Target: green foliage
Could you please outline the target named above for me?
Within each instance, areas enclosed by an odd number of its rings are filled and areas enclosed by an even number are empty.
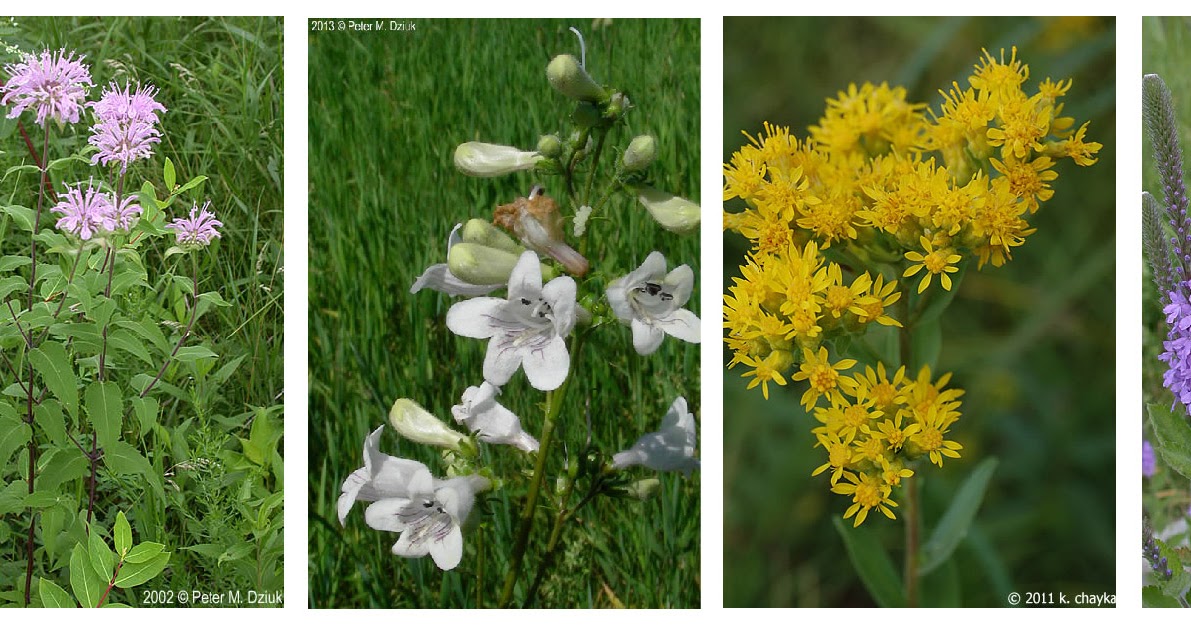
[[[278,593],[282,587],[281,251],[282,23],[275,18],[30,18],[2,37],[28,51],[66,47],[86,55],[95,85],[90,100],[109,82],[153,83],[166,109],[152,159],[134,162],[126,172],[90,165],[89,109],[80,124],[51,128],[47,168],[52,189],[94,178],[106,190],[137,194],[143,213],[129,236],[111,238],[113,254],[100,239],[84,244],[54,229],[53,197],[43,199],[38,241],[34,306],[29,305],[30,245],[41,174],[11,121],[0,129],[0,303],[0,379],[17,378],[0,396],[0,605],[25,603],[26,532],[35,530],[31,605],[139,606],[146,596],[133,590],[221,589]],[[183,253],[165,225],[207,198],[223,223],[221,237],[205,250]],[[39,148],[41,130],[27,113],[20,120]],[[219,544],[221,558],[204,558],[193,548]],[[34,394],[31,420],[26,406],[30,367]],[[31,451],[35,491],[27,493]],[[252,441],[251,454],[236,440]]]
[[[472,513],[479,526],[464,529],[464,558],[458,569],[442,573],[429,558],[402,559],[389,552],[397,537],[366,527],[359,503],[342,528],[335,511],[343,479],[362,465],[361,442],[381,423],[395,399],[408,396],[442,419],[468,385],[480,382],[486,342],[455,337],[443,324],[452,299],[426,290],[411,297],[409,287],[428,266],[446,261],[446,237],[454,225],[475,217],[491,221],[494,207],[526,195],[536,181],[564,206],[570,238],[572,207],[560,178],[540,172],[479,179],[461,175],[451,163],[456,146],[471,140],[534,148],[542,134],[562,133],[578,105],[550,89],[544,70],[554,54],[579,52],[569,25],[581,29],[587,42],[587,68],[594,78],[628,91],[635,107],[604,147],[603,162],[618,158],[634,135],[651,134],[658,138],[658,160],[647,170],[653,185],[698,201],[699,65],[697,21],[617,20],[600,29],[578,21],[417,20],[416,32],[310,32],[310,241],[310,605],[316,607],[437,607],[494,605],[502,590],[532,464],[516,449],[482,444],[479,464],[505,479],[498,489],[481,497]],[[699,478],[666,473],[657,494],[647,501],[597,498],[566,525],[561,545],[540,584],[536,606],[696,606],[699,602]],[[622,358],[633,351],[629,329],[610,326],[592,334],[573,370],[544,474],[562,477],[585,461],[600,466],[610,452],[629,447],[640,434],[656,430],[673,397],[684,394],[698,415],[698,349],[669,338],[653,356]],[[632,198],[618,192],[589,222],[593,272],[579,291],[600,293],[608,281],[637,267],[651,250],[663,251],[671,266],[687,262],[698,270],[698,241],[664,232]],[[563,492],[547,482],[514,605],[521,605],[545,549],[553,511]],[[523,429],[539,437],[543,424],[542,398],[519,373],[505,387],[499,401],[521,417]],[[440,475],[446,462],[438,453],[385,433],[380,446],[385,453],[420,460]],[[588,302],[598,322],[610,313]],[[688,307],[698,312],[698,286]]]

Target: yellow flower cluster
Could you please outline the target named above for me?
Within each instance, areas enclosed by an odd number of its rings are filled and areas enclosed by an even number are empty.
[[[923,456],[941,468],[943,457],[959,458],[960,444],[946,439],[950,427],[960,416],[962,390],[945,388],[951,376],[947,373],[932,383],[929,367],[922,367],[916,379],[907,377],[903,366],[890,379],[881,363],[851,377],[841,376],[836,369],[850,369],[856,361],[845,360],[833,366],[831,375],[825,375],[821,360],[806,354],[809,365],[803,364],[803,372],[808,372],[814,388],[829,386],[824,381],[831,378],[830,389],[821,393],[828,398],[826,406],[818,406],[818,395],[813,396],[814,416],[822,425],[811,430],[827,454],[827,462],[815,469],[812,476],[831,470],[831,491],[851,497],[852,503],[843,518],[855,517],[854,525],[862,524],[870,510],[876,509],[891,519],[896,518],[891,508],[898,507],[890,495],[903,479],[915,475],[910,464]]]

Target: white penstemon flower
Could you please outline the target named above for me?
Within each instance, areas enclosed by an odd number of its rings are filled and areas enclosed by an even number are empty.
[[[607,289],[607,297],[612,308],[617,317],[632,328],[634,347],[639,354],[648,355],[657,350],[666,334],[691,343],[700,343],[699,317],[683,308],[692,293],[694,279],[693,272],[688,265],[682,265],[666,274],[666,261],[661,253],[656,251],[649,254],[641,266],[629,274],[612,282]]]
[[[452,412],[457,422],[466,425],[470,431],[479,433],[479,439],[488,443],[512,445],[528,452],[537,452],[540,445],[535,438],[523,431],[518,416],[495,400],[499,389],[486,381],[480,387],[471,386],[463,393],[461,405],[452,406]]]
[[[565,341],[574,326],[577,312],[576,297],[576,284],[572,278],[564,276],[553,279],[543,287],[540,264],[535,253],[528,251],[522,254],[509,279],[508,299],[481,297],[456,303],[447,311],[447,327],[460,336],[490,340],[484,363],[484,379],[497,387],[505,384],[519,368],[524,367],[527,377],[534,388],[545,391],[557,389],[567,377],[570,360]]]
[[[461,453],[474,453],[474,446],[467,436],[453,430],[436,417],[414,401],[407,398],[400,398],[394,402],[389,414],[390,425],[403,437],[414,442],[451,449]]]
[[[533,168],[537,163],[546,158],[537,152],[522,151],[516,147],[478,142],[467,142],[457,146],[454,156],[455,165],[464,174],[477,177],[493,177]]]
[[[379,500],[368,507],[365,513],[366,523],[374,529],[402,533],[391,549],[394,554],[405,557],[418,558],[429,554],[440,569],[451,570],[461,562],[463,547],[462,528],[473,506],[476,493],[487,488],[490,484],[486,478],[474,475],[441,481],[435,481],[427,469],[414,474],[408,485],[409,496]]]
[[[486,295],[492,291],[505,286],[503,281],[486,284],[474,284],[457,276],[452,272],[448,263],[433,264],[425,270],[422,275],[417,278],[409,291],[415,293],[426,287],[450,295],[474,296]],[[451,231],[448,241],[448,259],[455,245],[462,243],[462,239],[459,234],[462,224],[457,224]]]
[[[664,418],[660,430],[641,436],[631,448],[614,455],[612,465],[613,469],[621,469],[634,465],[642,465],[659,471],[678,470],[689,476],[691,471],[699,468],[699,460],[694,457],[696,442],[696,427],[694,415],[689,412],[685,398],[679,396],[673,403]]]
[[[379,451],[378,442],[384,428],[382,424],[366,438],[363,450],[364,466],[350,474],[341,487],[342,492],[337,505],[338,518],[343,526],[348,513],[356,501],[373,501],[397,497],[406,497],[410,495],[409,485],[414,475],[429,470],[420,462],[390,456]]]

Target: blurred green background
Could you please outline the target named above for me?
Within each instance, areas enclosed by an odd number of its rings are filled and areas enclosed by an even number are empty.
[[[361,464],[364,436],[385,422],[393,400],[409,396],[445,420],[467,386],[480,384],[486,342],[454,336],[444,325],[453,298],[427,290],[411,296],[409,287],[428,265],[445,262],[447,236],[453,225],[473,217],[491,218],[494,207],[524,195],[539,181],[556,200],[565,197],[559,178],[522,173],[494,179],[468,178],[453,167],[455,146],[470,139],[532,149],[541,134],[561,131],[574,105],[549,87],[544,68],[556,53],[580,54],[571,25],[587,37],[587,69],[597,80],[626,90],[637,109],[628,115],[628,127],[610,135],[605,158],[620,154],[635,134],[652,133],[658,138],[659,158],[651,170],[655,186],[698,201],[700,96],[698,20],[533,21],[416,20],[414,30],[375,32],[312,31],[309,35],[310,159],[309,459],[310,607],[431,607],[495,605],[510,554],[523,484],[484,495],[473,513],[481,527],[465,531],[463,562],[445,574],[428,558],[408,560],[389,553],[399,535],[371,530],[363,521],[363,504],[357,505],[342,529],[334,512],[342,481]],[[600,499],[581,511],[568,530],[566,549],[543,584],[539,606],[699,606],[699,478],[666,473],[658,497],[645,502]],[[593,334],[570,374],[580,376],[568,391],[547,471],[557,475],[565,453],[582,448],[589,414],[595,447],[609,454],[631,445],[639,435],[656,429],[675,395],[684,395],[699,416],[699,347],[669,339],[649,358],[634,354],[629,329],[610,327]],[[602,293],[603,282],[635,268],[651,250],[663,251],[671,267],[687,262],[699,277],[698,239],[666,233],[630,198],[620,197],[609,203],[605,219],[592,218],[592,275],[579,291]],[[526,431],[538,436],[542,427],[541,397],[518,372],[506,387],[500,401],[520,416]],[[400,440],[390,430],[380,439],[383,452],[419,460],[440,476],[445,465],[433,449]],[[481,463],[511,477],[529,466],[523,454],[506,446],[485,446]],[[536,526],[525,564],[535,567],[548,532],[544,514]],[[518,586],[515,604],[522,603],[529,575]],[[698,286],[688,306],[698,314]],[[654,471],[634,470],[636,477],[653,477]]]
[[[1104,144],[1097,165],[1083,169],[1066,160],[1057,167],[1056,195],[1030,220],[1038,229],[1005,267],[969,272],[944,319],[940,371],[954,371],[952,385],[966,390],[961,418],[951,431],[964,448],[962,459],[915,477],[923,494],[923,515],[928,531],[978,460],[994,455],[1001,459],[974,525],[951,561],[923,580],[924,604],[951,603],[968,606],[1003,606],[1008,592],[1114,592],[1115,463],[1114,370],[1115,24],[1113,18],[787,18],[726,18],[724,24],[724,161],[745,142],[741,129],[755,135],[766,121],[787,126],[802,139],[822,114],[826,99],[863,80],[906,86],[909,101],[929,103],[938,112],[939,89],[965,79],[985,48],[995,55],[1016,45],[1019,58],[1030,66],[1029,90],[1046,77],[1075,79],[1063,114],[1091,122],[1088,137]],[[809,476],[824,459],[809,430],[815,422],[797,404],[805,383],[792,383],[765,402],[758,389],[746,392],[740,369],[725,374],[725,482],[725,606],[872,606],[830,520],[846,510],[847,498],[830,493],[826,476]],[[904,523],[870,515],[869,522],[899,567],[902,561]],[[735,233],[725,233],[725,290],[739,270],[747,242]]]
[[[1191,75],[1185,70],[1191,58],[1191,17],[1145,17],[1143,21],[1142,74],[1157,73],[1171,91],[1185,164],[1191,145]],[[1174,402],[1173,395],[1162,385],[1162,377],[1167,368],[1166,364],[1158,360],[1168,329],[1147,259],[1143,266],[1143,401],[1168,406]],[[1156,476],[1143,480],[1143,505],[1158,533],[1170,537],[1163,531],[1174,523],[1188,519],[1188,508],[1191,503],[1187,479],[1165,466],[1159,453]],[[1147,135],[1143,144],[1143,188],[1151,193],[1162,206],[1166,204],[1153,158],[1151,144]],[[1156,440],[1149,428],[1147,419],[1143,418],[1143,436],[1152,442]]]

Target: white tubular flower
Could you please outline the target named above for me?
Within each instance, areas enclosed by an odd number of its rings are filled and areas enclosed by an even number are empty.
[[[522,365],[531,384],[537,390],[555,390],[566,379],[569,369],[569,355],[565,341],[577,320],[576,284],[572,278],[564,276],[553,279],[543,287],[540,265],[536,254],[527,250],[520,258],[510,277],[507,299],[483,297],[458,302],[448,310],[447,327],[460,336],[490,340],[484,363],[484,379],[497,387],[505,384]]]
[[[537,440],[522,430],[518,416],[496,401],[496,394],[500,389],[485,381],[480,387],[470,386],[463,394],[461,404],[452,407],[452,412],[457,422],[466,425],[470,431],[479,433],[479,439],[488,443],[512,445],[528,452],[536,452],[540,448]]]
[[[414,401],[402,397],[394,403],[389,413],[390,425],[403,437],[415,442],[447,448],[462,453],[470,453],[474,451],[473,446],[467,437],[449,427]]]
[[[575,100],[593,102],[597,102],[608,96],[606,90],[595,82],[575,57],[568,54],[564,54],[554,57],[547,67],[547,76],[551,86],[564,95]]]
[[[387,455],[379,452],[378,441],[385,426],[380,426],[366,438],[363,450],[364,466],[350,474],[341,487],[342,492],[337,505],[338,517],[342,526],[355,501],[375,501],[388,498],[409,496],[409,484],[415,473],[428,470],[422,463]]]
[[[688,234],[699,231],[701,220],[699,205],[678,196],[646,186],[637,189],[637,197],[639,202],[648,209],[651,215],[665,230],[679,234]]]
[[[503,279],[494,280],[490,283],[477,282],[465,279],[453,272],[450,266],[450,257],[456,246],[463,242],[459,234],[463,224],[458,224],[453,228],[448,241],[448,263],[441,263],[430,266],[415,281],[410,290],[411,294],[426,288],[444,293],[448,295],[461,295],[470,297],[488,294],[492,291],[503,287],[507,281],[507,273]]]
[[[696,442],[696,427],[694,415],[688,411],[686,399],[679,396],[673,403],[665,416],[660,430],[643,436],[629,449],[615,454],[613,458],[612,469],[622,469],[634,465],[640,465],[661,471],[677,470],[688,476],[692,470],[699,469],[699,460],[694,457]]]
[[[467,175],[477,177],[494,177],[533,168],[537,162],[546,158],[537,152],[520,151],[517,147],[477,142],[466,142],[458,146],[454,155],[454,163],[461,172]]]
[[[380,500],[366,508],[365,517],[368,526],[382,531],[401,532],[401,536],[391,549],[392,553],[403,557],[418,558],[429,554],[440,569],[450,570],[456,567],[462,559],[463,543],[462,528],[474,504],[475,494],[491,485],[487,479],[476,475],[436,482],[427,469],[415,474],[410,481],[408,496]]]
[[[632,328],[634,347],[639,354],[648,355],[657,350],[666,334],[691,343],[700,343],[700,320],[695,314],[682,308],[690,298],[694,281],[693,271],[685,263],[666,274],[666,262],[661,252],[651,252],[641,266],[629,274],[612,282],[607,289],[607,298],[616,316]]]

